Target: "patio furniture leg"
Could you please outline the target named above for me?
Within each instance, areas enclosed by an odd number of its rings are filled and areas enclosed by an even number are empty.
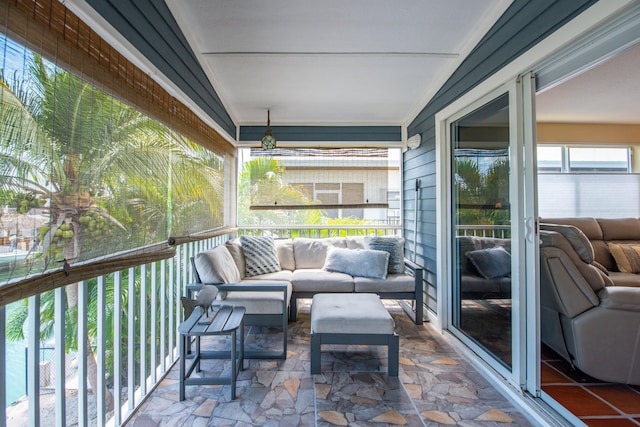
[[[319,334],[311,334],[311,374],[321,374],[321,345],[322,341]]]
[[[399,364],[399,335],[390,335],[388,345],[388,376],[398,376]]]
[[[236,396],[236,377],[237,373],[236,344],[237,335],[236,337],[236,330],[234,330],[231,335],[231,376],[230,380],[231,390],[231,400],[235,400]]]
[[[180,362],[179,393],[179,397],[180,401],[183,401],[185,397],[185,384],[186,354],[186,341],[189,337],[181,334],[180,341]]]

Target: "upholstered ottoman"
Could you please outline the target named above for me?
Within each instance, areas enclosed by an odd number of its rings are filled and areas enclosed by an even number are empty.
[[[321,344],[330,344],[383,345],[388,346],[388,376],[398,376],[399,349],[399,337],[394,331],[394,321],[376,294],[358,293],[349,294],[343,293],[336,294],[316,294],[313,298],[311,309],[311,374],[321,374]]]

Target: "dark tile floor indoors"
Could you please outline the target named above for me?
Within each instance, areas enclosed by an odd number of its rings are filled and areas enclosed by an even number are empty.
[[[452,425],[479,426],[532,425],[521,413],[493,387],[454,349],[447,339],[427,323],[417,327],[396,302],[384,301],[394,318],[397,332],[400,336],[400,365],[398,378],[387,376],[387,347],[334,345],[323,346],[321,374],[311,376],[309,342],[309,300],[305,303],[297,322],[289,324],[287,360],[247,360],[237,382],[237,398],[230,402],[230,386],[186,386],[186,400],[180,402],[178,396],[178,363],[128,422],[128,427],[165,426],[388,426],[397,425],[420,426]],[[279,329],[253,328],[246,334],[247,348],[278,342]],[[203,375],[213,375],[229,369],[229,362],[207,360],[202,362]],[[209,337],[202,340],[202,348],[224,346],[227,342]]]
[[[640,426],[640,386],[631,386],[602,382],[587,375],[576,369],[572,369],[571,365],[546,346],[542,349],[542,390],[548,394],[588,425],[596,427],[605,426],[625,427]]]

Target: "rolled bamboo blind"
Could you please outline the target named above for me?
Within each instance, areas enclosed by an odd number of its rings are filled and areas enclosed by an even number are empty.
[[[105,41],[94,31],[57,0],[0,0],[0,31],[47,59],[149,116],[165,124],[175,131],[221,156],[229,155],[235,158],[236,148],[226,140],[185,105],[171,95],[149,76],[129,61]],[[37,274],[0,286],[0,305],[5,305],[18,300],[63,286],[140,265],[174,257],[176,251],[165,243],[78,263]],[[208,238],[210,233],[196,236],[176,237],[173,244]]]
[[[206,148],[222,156],[228,154],[235,157],[236,148],[205,122],[187,106],[171,95],[149,76],[128,60],[60,2],[56,0],[1,0],[5,7],[0,7],[0,27],[7,35],[25,43],[31,49],[42,54],[46,58],[138,109]]]

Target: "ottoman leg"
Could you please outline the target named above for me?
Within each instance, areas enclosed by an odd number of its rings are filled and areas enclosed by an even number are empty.
[[[389,336],[388,351],[388,376],[398,376],[399,364],[399,336],[395,334]]]
[[[321,374],[321,339],[319,334],[311,334],[311,374]]]

